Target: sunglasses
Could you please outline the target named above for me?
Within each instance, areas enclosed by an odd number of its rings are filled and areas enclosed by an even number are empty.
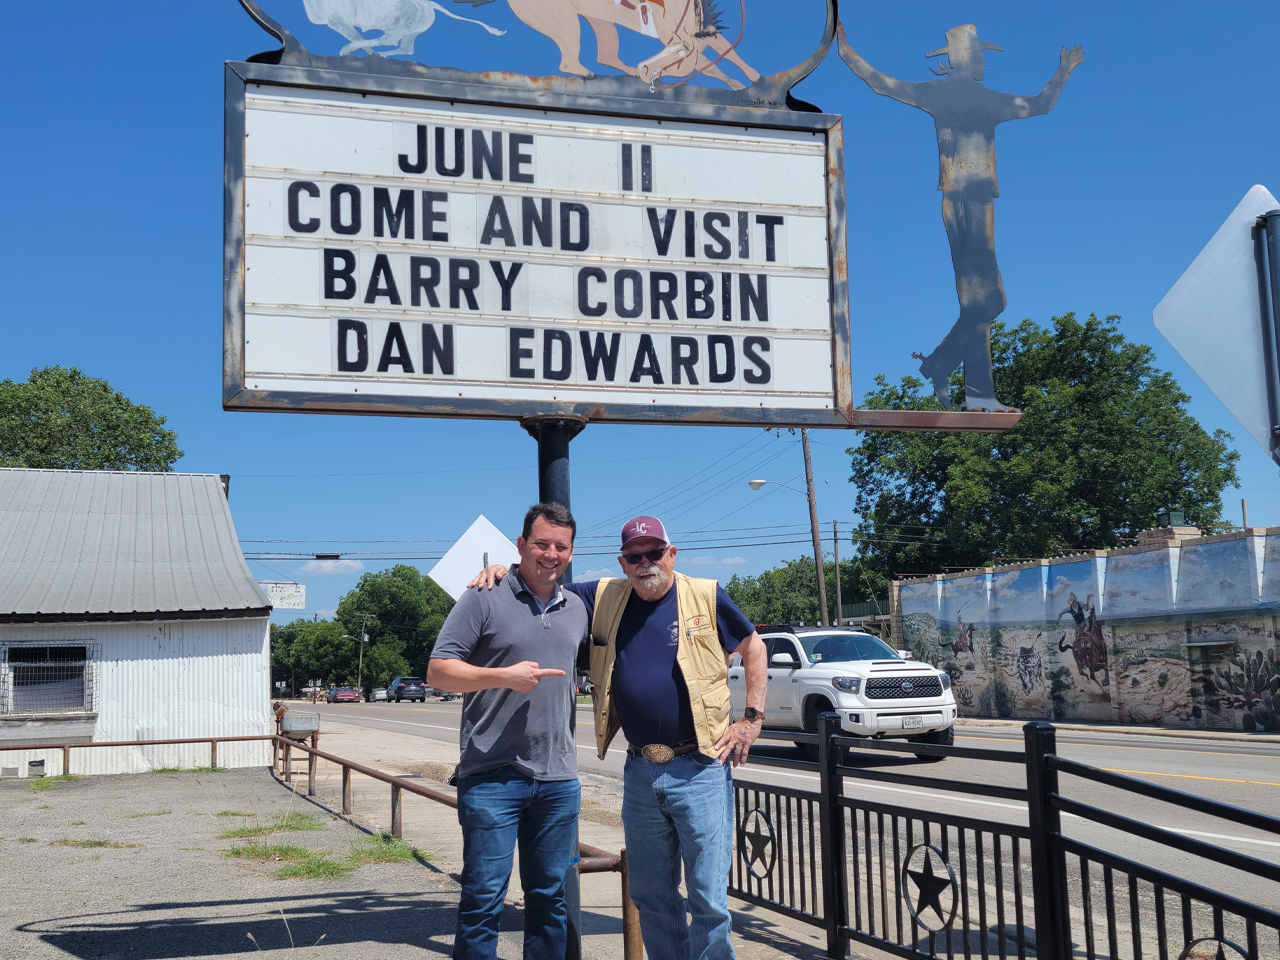
[[[662,559],[667,553],[668,547],[654,549],[643,553],[626,553],[622,554],[622,558],[627,564],[634,565],[639,564],[642,560],[647,560],[650,562],[656,562]]]

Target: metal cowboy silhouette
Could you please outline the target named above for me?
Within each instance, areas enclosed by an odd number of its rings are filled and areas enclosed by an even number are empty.
[[[839,31],[840,57],[875,92],[923,110],[934,118],[938,139],[940,166],[938,189],[943,192],[942,213],[952,255],[961,314],[946,337],[930,356],[912,355],[921,360],[920,373],[931,382],[936,396],[946,409],[951,409],[947,379],[958,366],[964,366],[965,408],[1013,412],[995,399],[990,352],[990,326],[1007,305],[995,252],[993,199],[999,196],[994,149],[995,126],[999,123],[1048,113],[1053,108],[1072,70],[1085,59],[1081,46],[1062,49],[1059,67],[1038,96],[1022,97],[989,90],[983,83],[986,50],[1003,51],[1001,46],[978,39],[976,27],[967,23],[947,31],[947,47],[929,52],[926,57],[947,56],[946,68],[931,68],[942,80],[910,83],[887,76],[874,69],[849,46],[842,24]]]

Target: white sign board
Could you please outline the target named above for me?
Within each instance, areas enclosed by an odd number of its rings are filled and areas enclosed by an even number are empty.
[[[514,544],[509,540],[482,514],[438,562],[428,574],[439,586],[455,600],[460,597],[468,582],[484,567],[486,555],[489,564],[513,565],[519,561],[519,554]]]
[[[243,409],[312,409],[473,416],[579,413],[595,420],[844,424],[850,394],[847,305],[843,307],[843,220],[832,216],[831,157],[842,149],[838,117],[799,130],[485,106],[254,83],[243,92],[243,157],[228,157],[229,172],[242,160],[241,210],[228,209],[229,235],[243,238],[243,274],[228,281],[230,321],[224,406]]]
[[[259,585],[264,589],[272,606],[277,609],[306,609],[306,585],[290,582],[260,581]]]
[[[1254,236],[1257,217],[1280,207],[1280,203],[1260,184],[1252,188],[1153,312],[1154,324],[1246,430],[1271,456],[1272,444],[1265,362],[1267,348],[1264,342]]]

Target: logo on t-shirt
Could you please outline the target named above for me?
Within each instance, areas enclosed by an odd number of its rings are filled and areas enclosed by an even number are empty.
[[[670,635],[669,646],[677,647],[679,643],[679,625],[678,620],[672,622],[669,629]]]

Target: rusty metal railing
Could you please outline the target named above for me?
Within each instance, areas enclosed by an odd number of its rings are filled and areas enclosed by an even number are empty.
[[[78,743],[44,744],[0,745],[0,752],[22,751],[26,752],[53,751],[60,751],[62,756],[62,773],[68,776],[71,772],[71,750],[75,749],[198,744],[208,744],[210,748],[210,768],[217,769],[217,751],[219,743],[277,740],[274,735],[257,735],[255,736],[209,737],[192,738],[125,741],[95,741]]]

